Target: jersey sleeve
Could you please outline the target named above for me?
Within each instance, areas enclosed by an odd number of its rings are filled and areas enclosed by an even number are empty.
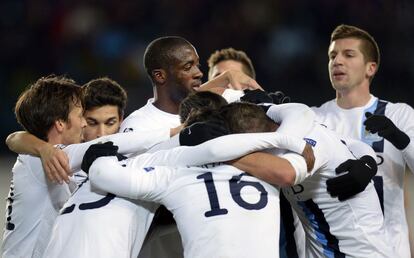
[[[134,199],[159,202],[162,195],[168,188],[172,179],[174,170],[166,167],[151,167],[129,166],[123,167],[118,161],[116,157],[100,157],[90,166],[89,176],[92,187],[108,192],[112,193],[118,196]]]
[[[183,146],[168,150],[162,150],[151,154],[147,153],[136,157],[133,162],[149,165],[174,166],[200,165],[217,162],[232,160],[253,152],[265,149],[272,148],[286,149],[294,151],[301,154],[306,144],[304,140],[275,132],[270,133],[256,133],[236,134],[219,137],[211,140],[199,145],[190,147],[188,146]]]
[[[222,95],[223,98],[229,103],[238,102],[243,95],[244,97],[244,92],[241,90],[228,89],[230,88],[226,89],[225,89]]]
[[[286,103],[288,104],[272,105],[266,113],[267,116],[280,125],[278,132],[302,138],[306,136],[312,128],[315,118],[315,114],[313,110],[304,104],[294,103]]]
[[[412,172],[414,173],[414,111],[412,107],[406,104],[400,103],[394,104],[399,108],[395,111],[399,113],[395,117],[398,119],[393,120],[396,126],[402,131],[409,136],[410,142],[406,148],[402,150],[402,154],[407,164]]]
[[[377,157],[375,151],[373,150],[371,146],[359,140],[354,139],[347,137],[341,137],[345,142],[348,148],[355,157],[356,158],[358,159],[362,157],[363,156],[368,155],[375,159],[376,161]]]
[[[287,152],[287,153],[279,155],[279,157],[283,158],[289,161],[290,165],[291,164],[295,171],[296,176],[295,179],[294,185],[298,184],[304,181],[310,174],[307,170],[307,165],[305,160],[304,157],[298,154],[291,152]]]
[[[69,164],[72,171],[76,171],[80,170],[80,166],[84,155],[89,146],[96,143],[111,141],[120,148],[119,149],[118,152],[122,154],[137,153],[141,153],[145,152],[155,145],[166,140],[170,138],[169,134],[170,130],[168,129],[160,129],[158,130],[154,130],[146,133],[144,132],[137,132],[119,133],[111,135],[104,136],[94,140],[85,143],[69,145],[62,149],[68,154],[69,160]]]

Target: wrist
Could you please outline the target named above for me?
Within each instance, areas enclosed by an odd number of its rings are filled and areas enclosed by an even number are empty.
[[[389,136],[387,140],[389,139],[389,140],[397,149],[402,150],[406,148],[410,142],[410,139],[408,135],[402,131],[397,128],[394,133]]]

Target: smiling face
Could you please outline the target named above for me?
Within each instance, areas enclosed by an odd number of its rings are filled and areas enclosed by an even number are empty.
[[[176,101],[180,101],[188,95],[189,93],[194,92],[194,88],[200,87],[201,83],[201,79],[203,74],[200,70],[199,66],[200,66],[198,54],[192,45],[184,45],[175,50],[172,54],[172,61],[169,68],[167,70],[167,76],[168,90],[172,99]]]
[[[98,107],[94,108],[85,111],[84,116],[86,120],[87,125],[84,131],[84,137],[85,141],[89,141],[98,138],[102,136],[113,134],[118,132],[121,122],[122,122],[119,116],[118,107],[114,105],[105,105]]]
[[[363,54],[361,51],[361,40],[353,38],[345,38],[341,39],[335,40],[330,44],[328,53],[329,59],[328,69],[331,83],[334,89],[338,91],[349,91],[353,89],[364,85],[368,86],[370,82],[370,78],[376,73],[376,62],[366,62]]]

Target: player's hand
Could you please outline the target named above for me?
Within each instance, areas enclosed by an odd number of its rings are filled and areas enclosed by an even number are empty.
[[[307,143],[306,143],[305,147],[301,155],[304,157],[307,165],[307,170],[308,172],[312,171],[313,167],[314,167],[315,159],[314,153],[311,145]]]
[[[327,185],[327,190],[332,197],[337,197],[341,201],[345,200],[363,191],[370,182],[372,178],[376,175],[377,171],[377,165],[375,159],[367,155],[362,157],[358,160],[352,160],[350,159],[339,165],[335,170],[337,174],[347,172],[347,173],[331,179],[328,179],[326,183]]]
[[[264,91],[260,89],[256,89],[254,90],[244,90],[245,95],[241,97],[240,100],[243,101],[252,103],[256,104],[265,103],[273,103],[273,99]]]
[[[275,92],[271,92],[267,94],[273,99],[272,103],[277,104],[289,103],[290,101],[290,97],[285,95],[282,91],[277,91]]]
[[[383,137],[393,144],[397,149],[402,150],[410,143],[410,139],[407,134],[398,129],[395,125],[390,119],[385,116],[381,115],[374,115],[370,112],[366,112],[365,115],[367,118],[364,123],[366,130],[373,134],[378,133],[379,136]]]
[[[82,161],[81,168],[84,172],[88,173],[90,167],[95,160],[100,157],[107,156],[116,156],[118,152],[118,146],[114,145],[113,146],[113,142],[109,141],[104,143],[99,143],[91,145],[85,153],[85,154]]]
[[[210,120],[211,121],[200,122],[196,122],[185,128],[180,132],[179,139],[181,146],[192,146],[197,145],[209,140],[225,135],[229,134],[229,131],[226,125],[222,121]]]
[[[63,151],[61,149],[57,148],[50,144],[46,144],[40,151],[40,156],[44,170],[48,179],[52,182],[61,184],[64,182],[69,183],[69,176],[72,174],[69,167],[69,160],[67,154]]]
[[[231,70],[227,70],[224,74],[228,77],[227,78],[229,84],[228,87],[237,90],[243,90],[248,89],[253,90],[258,89],[263,90],[263,89],[255,80],[244,73],[240,71]]]

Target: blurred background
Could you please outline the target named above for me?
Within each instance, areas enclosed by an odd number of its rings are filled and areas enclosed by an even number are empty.
[[[256,69],[258,82],[268,91],[281,90],[291,97],[293,101],[315,106],[335,97],[328,78],[327,65],[327,52],[331,31],[341,23],[355,25],[368,31],[376,38],[381,50],[381,65],[372,85],[372,91],[375,95],[394,102],[404,102],[414,106],[414,1],[375,0],[343,1],[321,0],[308,1],[232,0],[226,1],[200,0],[186,1],[182,0],[124,1],[57,1],[35,0],[31,1],[1,0],[0,30],[1,34],[0,47],[0,109],[2,124],[0,128],[0,140],[4,140],[9,133],[20,129],[14,117],[13,107],[18,96],[27,85],[48,74],[65,74],[82,84],[97,77],[108,76],[121,84],[127,90],[129,97],[127,114],[145,104],[147,99],[152,96],[152,87],[143,69],[142,58],[146,45],[155,38],[167,35],[179,35],[190,41],[198,51],[205,81],[207,76],[207,60],[210,54],[217,49],[232,47],[245,51],[251,58]],[[2,143],[0,147],[1,176],[1,198],[8,190],[10,168],[15,157]]]

